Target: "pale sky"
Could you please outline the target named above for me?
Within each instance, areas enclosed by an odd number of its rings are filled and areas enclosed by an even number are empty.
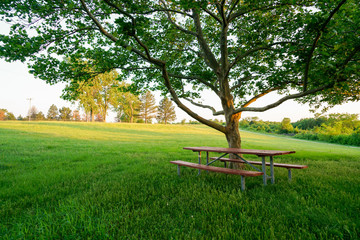
[[[8,63],[0,58],[0,108],[4,108],[13,113],[16,117],[20,115],[26,116],[29,109],[30,102],[26,99],[32,98],[31,105],[35,107],[46,115],[50,106],[54,104],[59,108],[64,106],[69,107],[73,110],[77,108],[78,104],[71,104],[70,102],[62,100],[60,97],[65,84],[48,85],[43,81],[39,79],[35,79],[33,75],[30,74],[26,64],[19,62]],[[290,118],[293,122],[303,118],[313,117],[315,115],[310,112],[308,105],[302,105],[290,100],[275,108],[262,113],[243,112],[242,117],[256,116],[265,121],[280,121],[285,117]],[[360,101],[353,103],[348,103],[331,109],[328,113],[351,113],[360,114]],[[208,93],[203,93],[204,104],[215,106],[216,110],[221,110],[220,103],[217,97]],[[251,106],[262,106],[276,101],[280,96],[273,94],[268,95]],[[202,116],[213,119],[215,118],[208,110],[194,107],[197,113]],[[176,109],[177,121],[184,119],[192,119],[184,112],[178,108]],[[7,34],[8,25],[0,22],[0,34]],[[115,113],[109,111],[108,121],[114,121]],[[155,94],[158,104],[160,100],[159,94]],[[189,106],[189,103],[184,102]]]

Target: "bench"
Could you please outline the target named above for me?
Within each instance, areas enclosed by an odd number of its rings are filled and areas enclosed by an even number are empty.
[[[288,176],[290,181],[292,177],[291,169],[301,169],[308,168],[308,166],[306,165],[297,165],[291,164],[277,163],[273,163],[274,168],[275,167],[280,167],[289,169],[288,170]],[[241,163],[245,163],[243,160],[239,159],[221,158],[217,160],[224,162],[225,169],[226,167],[226,163],[228,162]],[[262,162],[258,161],[246,161],[249,163],[255,165],[262,165]],[[213,160],[218,159],[215,157],[209,158]],[[270,163],[266,162],[266,166],[270,166]]]
[[[194,163],[177,160],[175,161],[170,161],[170,163],[177,165],[178,169],[178,174],[180,177],[180,166],[184,166],[203,170],[228,174],[240,175],[241,177],[241,190],[245,191],[245,177],[253,177],[262,175],[265,173],[261,172],[242,170],[233,169],[218,167],[210,166]]]

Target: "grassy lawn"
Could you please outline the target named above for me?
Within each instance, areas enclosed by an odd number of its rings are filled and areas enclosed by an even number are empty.
[[[293,170],[293,181],[288,183],[286,169],[275,169],[276,184],[263,187],[261,177],[247,179],[245,192],[240,191],[240,177],[213,173],[196,176],[197,170],[182,167],[182,178],[177,177],[175,165],[169,164],[171,160],[197,161],[196,153],[181,149],[186,146],[213,146],[226,147],[225,137],[208,127],[197,125],[184,125],[166,126],[162,125],[38,122],[0,122],[0,239],[356,239],[360,238],[360,148],[349,147],[246,132],[242,132],[243,148],[290,150],[297,150],[296,154],[275,157],[275,162],[306,164],[310,168],[302,170]]]

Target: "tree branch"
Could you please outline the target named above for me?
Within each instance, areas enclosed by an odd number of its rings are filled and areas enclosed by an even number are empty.
[[[148,62],[154,64],[158,66],[162,66],[166,63],[163,61],[149,57],[150,56],[149,51],[145,54],[139,50],[125,43],[121,43],[117,38],[105,30],[105,29],[101,24],[90,11],[87,7],[84,1],[85,0],[80,0],[82,6],[87,14],[95,24],[103,35],[104,35],[114,42],[119,43],[119,45],[126,49],[131,48],[130,52],[131,51],[133,52]],[[117,7],[117,10],[121,11],[121,9]],[[134,18],[130,15],[129,17],[133,19]],[[124,15],[128,14],[129,15],[129,14],[125,12]],[[109,3],[113,5],[108,5],[110,6],[114,5],[111,3]]]
[[[216,113],[216,111],[212,106],[200,104],[201,103],[197,103],[190,99],[185,97],[181,97],[184,99],[188,101],[194,105],[198,107],[209,109],[214,113],[212,114]]]
[[[234,110],[233,114],[234,114],[247,111],[248,112],[263,112],[270,109],[274,108],[278,106],[284,102],[288,100],[294,99],[306,96],[310,94],[313,94],[320,91],[330,88],[334,86],[336,82],[334,82],[329,84],[323,85],[317,88],[312,89],[307,91],[289,95],[284,97],[273,103],[263,107],[255,107],[251,108],[247,107],[241,107],[237,109]],[[225,113],[223,111],[219,111],[214,114],[215,115],[221,115]]]
[[[141,12],[137,12],[134,14],[144,15],[153,13],[158,12],[169,12],[178,13],[188,17],[192,18],[193,16],[185,12],[184,12],[177,10],[170,9],[166,8],[162,8],[158,9],[155,9],[148,11],[140,13]]]
[[[181,31],[187,34],[194,35],[192,36],[196,36],[198,35],[194,32],[186,29],[180,26],[174,22],[171,18],[171,16],[169,12],[167,11],[165,11],[166,14],[170,23],[176,27],[174,28],[176,28]],[[164,4],[165,7],[166,5],[166,4],[163,0],[159,0]]]
[[[203,33],[201,28],[201,24],[199,16],[199,15],[194,8],[193,13],[195,26],[197,33],[197,37],[200,47],[204,53],[205,61],[207,61],[209,65],[213,70],[216,74],[219,66],[219,65],[214,55],[211,51],[211,50],[206,41],[204,38]]]
[[[212,121],[206,119],[198,115],[192,111],[181,102],[178,97],[175,91],[172,87],[170,81],[168,73],[165,66],[164,66],[162,70],[162,74],[165,81],[165,85],[168,89],[172,97],[172,99],[177,105],[180,108],[184,111],[189,115],[200,122],[217,130],[221,132],[225,133],[226,131],[225,127]]]
[[[87,14],[92,20],[98,28],[102,34],[103,34],[114,42],[117,42],[118,40],[117,38],[105,30],[105,29],[102,25],[95,17],[90,11],[86,5],[84,1],[85,0],[80,0],[82,6]]]
[[[132,15],[118,7],[117,5],[108,0],[104,0],[105,3],[111,7],[112,7],[118,11],[120,13],[126,16],[131,19],[133,25],[135,25],[135,19]]]
[[[235,85],[232,87],[231,87],[230,91],[232,91],[239,87],[240,87],[244,84],[241,82],[249,80],[254,77],[252,76],[247,76],[245,77],[244,77],[238,80],[239,83]]]
[[[227,24],[227,20],[225,15],[224,8],[225,1],[223,0],[220,2],[222,3],[217,3],[215,4],[218,9],[218,11],[221,17],[222,21],[223,24]]]
[[[255,47],[255,48],[249,50],[242,54],[238,54],[235,58],[235,59],[230,65],[229,70],[235,65],[236,65],[237,62],[253,53],[262,50],[276,50],[269,47],[280,44],[290,44],[295,42],[284,41],[282,42],[277,42],[264,46]]]
[[[248,13],[261,10],[270,10],[289,5],[298,5],[302,6],[305,4],[299,4],[293,3],[295,4],[289,3],[283,3],[281,4],[280,4],[272,6],[265,6],[251,9],[247,11],[243,11],[241,10],[232,14],[229,14],[228,18],[228,22],[230,22],[234,20],[238,17],[242,16]]]
[[[354,48],[354,49],[345,60],[343,64],[341,66],[342,68],[346,66],[352,59],[356,54],[356,53],[360,52],[360,43],[359,45]]]
[[[222,20],[219,18],[213,13],[209,10],[205,8],[202,8],[204,12],[205,12],[215,19],[215,20],[221,24],[222,24]]]
[[[242,108],[248,107],[251,104],[260,98],[266,95],[271,92],[281,89],[280,87],[275,87],[277,88],[272,88],[265,91],[255,96],[248,101],[244,104],[243,103]]]
[[[227,19],[229,22],[230,18],[230,17],[237,4],[238,4],[240,0],[236,0],[235,2],[230,9],[227,16]],[[232,3],[231,1],[230,6]]]
[[[170,73],[167,74],[171,77],[182,79],[197,80],[205,85],[211,89],[212,89],[217,95],[219,91],[218,90],[214,85],[212,85],[208,82],[199,76],[190,76],[178,75]]]

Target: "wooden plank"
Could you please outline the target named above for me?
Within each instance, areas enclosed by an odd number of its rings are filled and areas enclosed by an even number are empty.
[[[209,147],[184,147],[183,149],[187,150],[191,150],[195,152],[199,152],[204,151],[209,152],[228,153],[244,154],[248,154],[260,156],[272,156],[290,154],[295,153],[295,151],[289,151],[269,150],[265,150],[247,149],[229,148]]]
[[[274,163],[274,167],[292,168],[297,169],[301,169],[308,168],[308,166],[306,165],[296,165],[292,164],[278,163]],[[239,159],[233,159],[225,158],[221,158],[220,161],[225,162],[229,162],[246,163],[243,160]],[[256,161],[247,161],[250,163],[256,165],[262,165],[262,162]],[[266,166],[270,166],[270,163],[268,162],[266,162]],[[212,160],[218,159],[215,157],[211,157]]]
[[[209,166],[204,165],[200,164],[192,163],[179,160],[175,160],[177,161],[170,161],[170,163],[175,164],[180,166],[184,166],[204,170],[222,173],[229,174],[241,175],[242,176],[251,177],[263,175],[263,173],[261,172],[251,171],[232,169],[219,167]]]

